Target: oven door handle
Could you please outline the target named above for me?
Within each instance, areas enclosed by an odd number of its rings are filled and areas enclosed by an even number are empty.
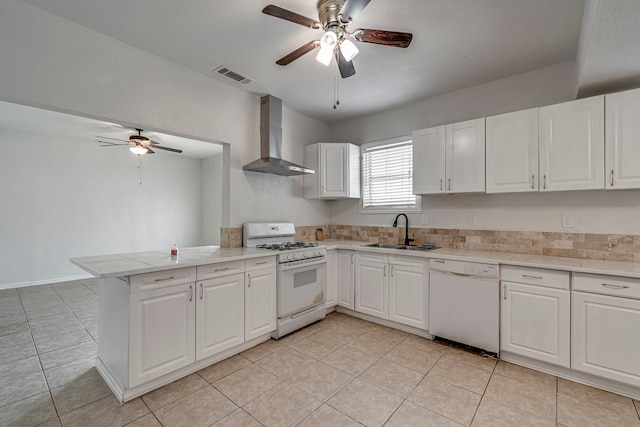
[[[295,261],[287,263],[279,263],[279,267],[281,271],[285,271],[304,268],[324,264],[326,264],[326,258],[322,256],[322,258],[312,262],[307,262],[300,264]]]

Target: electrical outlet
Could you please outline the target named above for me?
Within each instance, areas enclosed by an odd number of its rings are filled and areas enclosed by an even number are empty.
[[[477,226],[477,217],[474,215],[469,215],[468,218],[468,225],[473,227]]]
[[[421,225],[428,225],[428,214],[422,214],[421,219]]]
[[[563,214],[562,215],[562,228],[574,228],[574,219],[573,215]]]

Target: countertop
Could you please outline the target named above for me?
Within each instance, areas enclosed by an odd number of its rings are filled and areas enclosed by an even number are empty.
[[[400,249],[388,249],[362,246],[370,242],[358,241],[335,240],[331,239],[319,243],[327,245],[327,249],[342,249],[384,253],[390,253],[398,255],[417,256],[427,258],[435,258],[518,266],[551,269],[584,273],[612,275],[636,278],[640,278],[640,263],[606,261],[552,256],[523,254],[444,248],[426,251],[416,250],[409,251]]]
[[[149,251],[124,254],[117,254],[70,258],[70,262],[98,278],[119,277],[152,272],[230,261],[271,256],[275,256],[274,252],[263,249],[247,248],[221,248],[217,246],[201,246],[203,247],[180,248],[176,261],[171,259],[169,249],[162,251]]]
[[[442,248],[428,251],[379,248],[362,246],[371,242],[329,239],[318,243],[326,246],[328,250],[335,249],[343,249],[427,258],[436,258],[550,269],[584,273],[611,275],[640,278],[640,263],[606,261],[550,256]],[[270,256],[275,256],[274,252],[263,249],[247,248],[221,248],[217,246],[202,246],[204,247],[180,248],[178,260],[171,260],[168,250],[70,258],[72,263],[98,278],[118,277],[230,261]]]

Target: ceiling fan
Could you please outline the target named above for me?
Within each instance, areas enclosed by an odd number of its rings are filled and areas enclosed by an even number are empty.
[[[142,129],[136,128],[137,134],[130,135],[128,141],[115,138],[100,136],[96,136],[96,141],[100,143],[102,147],[117,146],[129,146],[129,150],[135,154],[139,155],[152,154],[156,153],[150,148],[157,149],[178,153],[182,153],[182,150],[168,147],[163,147],[157,142],[152,140],[147,137],[142,135]],[[117,142],[111,142],[113,141],[119,141]]]
[[[371,0],[319,0],[317,4],[319,21],[312,19],[274,5],[268,5],[261,11],[266,14],[314,29],[320,29],[325,32],[320,39],[311,41],[276,61],[278,65],[285,66],[318,47],[321,47],[316,59],[325,65],[330,65],[332,57],[336,58],[341,77],[346,78],[355,74],[355,70],[352,60],[358,53],[357,47],[350,39],[360,42],[384,45],[404,48],[408,47],[412,39],[412,33],[360,28],[350,32],[347,28],[351,21],[355,19]]]

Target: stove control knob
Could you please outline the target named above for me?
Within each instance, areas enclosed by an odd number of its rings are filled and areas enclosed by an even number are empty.
[[[297,254],[294,254],[290,255],[293,259],[297,259],[298,258]]]
[[[290,254],[288,255],[286,255],[286,259],[289,260],[293,259],[292,258],[292,255]]]
[[[316,256],[320,256],[321,254],[321,252],[319,251],[315,251],[314,254]]]

